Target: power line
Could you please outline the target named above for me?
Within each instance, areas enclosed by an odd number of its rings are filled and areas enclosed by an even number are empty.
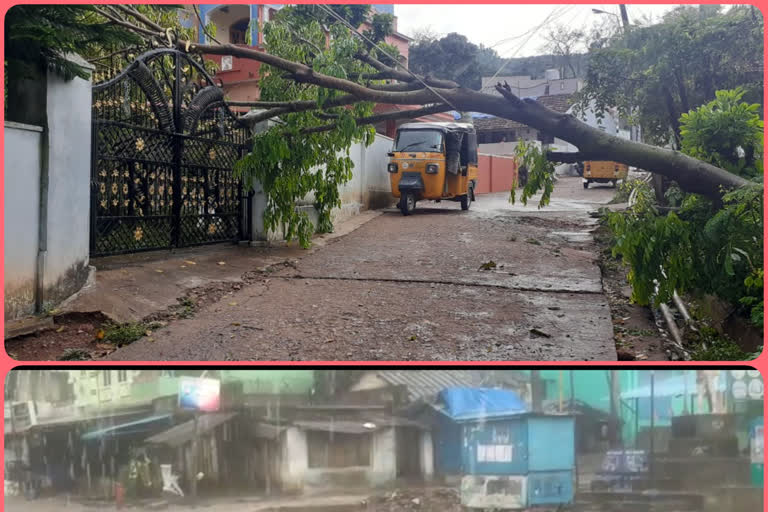
[[[535,32],[541,28],[539,27],[534,27],[523,33],[518,35],[503,39],[493,44],[490,48],[494,48],[502,44],[516,40]],[[557,15],[557,17],[551,21],[558,19],[568,11],[572,7],[566,6],[559,6],[554,8],[545,18],[545,22],[559,10],[562,9],[563,11]]]
[[[569,10],[573,8],[573,6],[569,6],[559,13],[557,17],[551,20],[558,8],[553,9],[547,17],[533,30],[529,36],[509,57],[505,57],[505,61],[489,80],[490,82],[497,77],[506,66],[510,63],[512,58],[527,44],[536,32],[552,21],[554,21],[565,14]]]
[[[376,43],[371,40],[366,36],[362,34],[353,26],[334,11],[323,4],[316,4],[316,5],[339,21],[353,33],[381,52],[389,57],[396,65],[402,68],[414,78],[420,82],[423,86],[429,90],[443,102],[458,112],[459,109],[441,95],[418,76],[403,65],[395,58],[390,55]]]

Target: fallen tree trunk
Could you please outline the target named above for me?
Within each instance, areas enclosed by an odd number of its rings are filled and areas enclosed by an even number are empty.
[[[725,170],[675,151],[639,143],[608,134],[590,126],[571,115],[556,112],[533,100],[517,98],[508,86],[496,85],[500,96],[485,94],[460,87],[453,87],[451,82],[433,80],[429,88],[410,90],[398,87],[374,89],[355,82],[318,73],[308,66],[257,50],[228,44],[218,45],[191,45],[186,42],[178,42],[178,48],[183,51],[217,55],[227,55],[259,61],[286,72],[287,78],[299,83],[305,83],[348,93],[321,105],[306,101],[244,116],[249,121],[262,120],[285,113],[318,109],[364,101],[394,104],[425,105],[444,102],[455,110],[484,113],[516,121],[568,142],[578,147],[580,160],[605,160],[623,163],[665,176],[676,181],[682,189],[716,199],[720,198],[725,190],[747,185],[750,182]],[[414,79],[405,73],[390,71],[385,72],[400,79]],[[574,157],[558,153],[549,158],[565,161]],[[404,118],[411,111],[403,111]]]

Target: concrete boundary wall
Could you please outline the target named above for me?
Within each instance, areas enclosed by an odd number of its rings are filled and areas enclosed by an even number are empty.
[[[387,207],[395,203],[395,199],[391,192],[389,175],[386,170],[388,159],[387,153],[391,151],[393,142],[391,138],[376,133],[373,143],[367,147],[361,141],[350,146],[349,157],[353,161],[352,178],[339,189],[342,206],[332,211],[332,222],[338,223],[366,210]],[[264,211],[266,206],[266,196],[259,184],[255,184],[252,200],[251,239],[255,241],[278,241],[283,239],[282,233],[278,231],[266,233],[263,226]],[[297,207],[308,214],[311,220],[317,225],[317,214],[312,204],[314,198],[310,195],[299,201]]]
[[[4,132],[5,148],[4,165],[5,207],[4,320],[16,320],[54,307],[79,290],[86,283],[89,273],[91,118],[91,80],[78,78],[67,81],[49,71],[45,86],[45,97],[40,100],[46,109],[47,128],[5,121]],[[72,61],[92,70],[90,64],[76,56],[69,56]]]
[[[518,169],[515,157],[484,154],[479,154],[478,157],[479,174],[476,194],[482,194],[498,192],[509,192],[518,174]]]
[[[4,158],[4,220],[5,246],[4,269],[4,316],[6,320],[22,317],[33,313],[35,306],[37,269],[40,186],[42,127],[5,121],[4,140],[6,150]]]

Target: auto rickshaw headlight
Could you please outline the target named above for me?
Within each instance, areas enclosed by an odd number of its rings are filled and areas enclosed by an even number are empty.
[[[387,167],[387,171],[390,173],[397,173],[398,171],[398,165],[395,163],[389,163]]]
[[[436,164],[427,164],[426,169],[426,173],[429,174],[437,174],[439,169],[438,165]]]

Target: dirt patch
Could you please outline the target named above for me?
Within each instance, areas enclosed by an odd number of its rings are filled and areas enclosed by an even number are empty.
[[[102,313],[74,313],[54,317],[54,328],[5,341],[5,349],[10,357],[17,360],[31,360],[54,361],[67,354],[74,354],[76,350],[83,359],[95,358],[100,357],[115,350],[115,346],[102,343],[97,339],[97,331],[110,321]]]
[[[423,489],[398,489],[391,492],[384,493],[373,496],[368,500],[366,510],[374,512],[409,511],[436,512],[458,512],[462,511],[458,490],[454,488],[427,488]]]
[[[99,331],[108,331],[116,325],[102,313],[92,313],[67,313],[54,316],[54,328],[4,341],[5,349],[9,356],[16,360],[31,361],[82,360],[97,359],[107,356],[119,348],[119,343],[106,343],[99,339]],[[286,268],[295,268],[295,263],[288,260],[280,263],[244,273],[238,283],[230,281],[211,283],[195,288],[177,299],[178,303],[164,310],[149,315],[141,320],[146,326],[144,333],[151,339],[153,331],[179,319],[191,318],[201,309],[234,294],[246,286],[263,280],[273,273]]]
[[[661,337],[652,312],[648,307],[640,306],[631,302],[631,288],[627,280],[628,268],[622,262],[611,255],[610,244],[611,235],[607,227],[600,227],[595,232],[595,240],[600,250],[600,265],[604,291],[609,303],[611,313],[618,360],[649,360],[660,361],[669,359],[664,347],[665,340]]]

